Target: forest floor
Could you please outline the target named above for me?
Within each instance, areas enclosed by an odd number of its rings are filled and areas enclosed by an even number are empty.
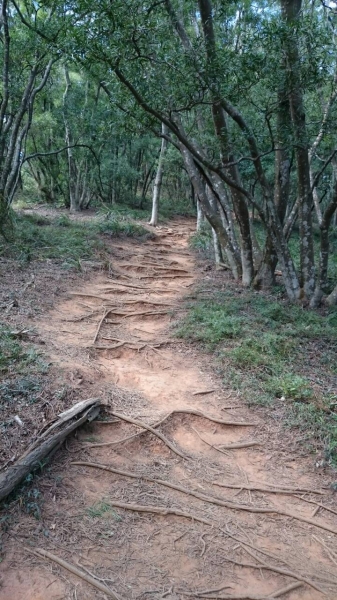
[[[31,380],[27,394],[19,390],[16,396],[27,400],[20,415],[28,436],[34,435],[42,422],[81,398],[100,397],[106,402],[107,421],[95,421],[77,432],[23,491],[6,505],[0,517],[3,526],[0,600],[88,600],[112,597],[123,599],[201,598],[319,600],[337,598],[337,509],[331,484],[336,476],[329,468],[317,470],[312,456],[303,456],[294,443],[293,434],[261,407],[247,407],[233,389],[225,389],[209,355],[174,336],[173,322],[179,319],[191,290],[202,283],[211,284],[212,276],[205,265],[197,263],[187,241],[195,229],[192,220],[177,218],[167,226],[157,228],[155,237],[141,242],[129,240],[110,241],[110,272],[99,269],[65,276],[46,266],[32,277],[29,271],[17,279],[13,301],[24,308],[16,318],[9,305],[7,316],[12,325],[33,332],[49,368],[41,371],[46,391],[36,391]],[[81,578],[51,560],[34,554],[36,548],[48,551],[80,570]],[[11,430],[6,433],[5,462],[24,448],[24,438],[10,445]],[[128,417],[152,426],[166,417],[156,429],[160,437],[127,421]],[[82,578],[89,575],[107,591],[100,591]],[[35,394],[38,400],[29,405],[29,398]]]

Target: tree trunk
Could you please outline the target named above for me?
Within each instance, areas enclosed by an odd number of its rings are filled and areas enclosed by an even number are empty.
[[[289,200],[290,178],[290,160],[289,151],[287,148],[287,132],[291,123],[290,108],[289,103],[284,87],[278,92],[277,138],[275,152],[275,173],[274,196],[274,202],[280,222],[283,226]],[[254,287],[259,288],[268,289],[275,285],[275,271],[278,260],[277,252],[274,246],[270,232],[268,233],[266,241],[262,260],[256,276],[254,280]]]
[[[314,250],[313,245],[312,216],[313,197],[310,179],[309,150],[305,119],[305,112],[303,100],[303,92],[301,88],[300,65],[300,59],[296,28],[300,16],[302,5],[302,0],[281,0],[282,13],[289,28],[289,32],[285,43],[286,47],[286,54],[289,77],[289,99],[291,116],[295,141],[295,153],[296,157],[299,204],[300,246],[301,284],[307,299],[313,295],[315,284]]]
[[[73,154],[73,151],[71,147],[72,143],[72,138],[68,115],[68,98],[71,87],[71,82],[67,66],[65,66],[64,71],[66,83],[66,86],[63,97],[63,114],[65,130],[65,142],[68,147],[67,151],[68,167],[68,182],[69,198],[70,212],[75,213],[80,212],[81,209],[77,192],[77,183],[78,177],[76,165]]]
[[[158,217],[159,203],[162,183],[164,168],[164,161],[168,142],[163,136],[161,144],[161,148],[156,176],[154,184],[152,204],[152,212],[151,219],[149,224],[156,227],[158,223]],[[165,124],[162,123],[162,136],[167,135],[168,129]]]
[[[218,265],[223,261],[222,257],[221,246],[218,235],[214,228],[212,226],[212,232],[214,252],[215,264]],[[213,209],[215,214],[219,214],[218,205],[217,200],[209,186],[206,186],[206,192],[209,202]]]
[[[212,113],[215,131],[220,143],[222,161],[225,169],[236,184],[240,185],[240,176],[236,165],[231,149],[227,124],[226,119],[217,90],[218,86],[216,68],[216,49],[215,36],[213,24],[212,6],[209,0],[198,0],[204,36],[209,72],[213,73],[212,78]],[[252,282],[254,274],[253,253],[250,231],[249,214],[245,198],[239,190],[233,187],[231,190],[233,201],[234,211],[239,225],[241,236],[242,281],[244,285],[249,286]],[[227,168],[227,164],[232,165]]]
[[[202,229],[204,222],[204,215],[201,204],[200,200],[197,197],[197,223],[196,228],[197,232],[200,232]]]

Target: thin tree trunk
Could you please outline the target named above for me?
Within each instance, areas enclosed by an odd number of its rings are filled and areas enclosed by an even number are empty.
[[[214,250],[215,264],[218,265],[223,262],[222,257],[221,247],[218,235],[214,228],[212,226],[212,230],[213,244]],[[213,209],[216,214],[219,214],[217,200],[209,186],[206,186],[206,192],[209,202]]]
[[[68,165],[68,185],[69,195],[70,213],[76,213],[80,211],[79,200],[76,187],[78,178],[77,170],[72,148],[70,147],[72,144],[72,139],[68,114],[68,98],[71,87],[71,82],[67,66],[65,66],[64,71],[66,83],[65,91],[63,97],[63,114],[65,129],[65,142],[68,147],[67,151]]]
[[[164,168],[164,161],[168,143],[164,136],[161,143],[161,148],[156,176],[154,184],[152,204],[152,212],[151,219],[149,224],[156,227],[158,223],[158,217],[159,203],[162,183]],[[162,135],[166,136],[168,132],[168,129],[165,124],[162,123]]]
[[[197,232],[200,232],[202,230],[204,222],[204,215],[201,204],[200,200],[197,197],[197,223],[196,228]]]

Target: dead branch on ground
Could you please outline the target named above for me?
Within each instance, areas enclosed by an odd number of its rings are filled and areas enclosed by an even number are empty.
[[[5,470],[0,476],[0,501],[7,497],[22,480],[43,461],[50,457],[53,452],[62,444],[68,435],[87,421],[92,421],[99,413],[100,401],[96,399],[89,400],[80,402],[67,411],[59,415],[59,419],[43,433],[38,438],[24,453],[16,462]],[[59,430],[55,433],[51,434],[55,429]]]

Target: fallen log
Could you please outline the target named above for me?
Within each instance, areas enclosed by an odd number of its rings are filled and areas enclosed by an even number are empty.
[[[98,398],[88,400],[79,402],[70,409],[60,414],[58,420],[54,423],[45,431],[35,441],[16,462],[0,474],[0,502],[5,499],[24,478],[45,460],[52,455],[55,450],[60,447],[68,435],[86,422],[90,422],[98,416],[101,402]]]

